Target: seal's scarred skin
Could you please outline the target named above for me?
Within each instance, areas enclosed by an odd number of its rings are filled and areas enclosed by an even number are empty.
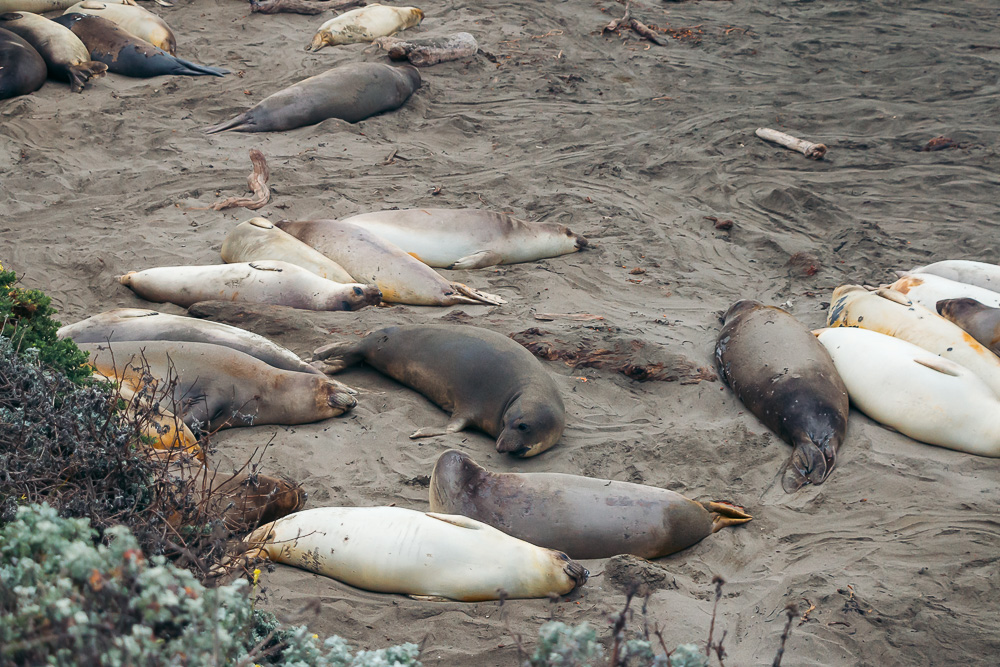
[[[782,485],[786,492],[792,492],[807,484],[821,484],[834,469],[839,448],[845,436],[849,406],[847,391],[827,351],[807,328],[784,310],[748,300],[741,300],[732,306],[725,315],[725,323],[716,344],[715,357],[720,375],[752,413],[774,432],[795,448],[782,476]]]
[[[89,363],[98,372],[136,390],[151,382],[167,389],[173,404],[165,405],[195,431],[213,431],[220,428],[266,424],[304,424],[337,416],[356,406],[355,397],[323,376],[274,368],[251,356],[224,346],[202,343],[167,341],[122,341],[108,344],[80,344],[80,349],[90,353]]]
[[[112,21],[126,32],[165,51],[172,56],[176,54],[176,39],[171,29],[160,17],[142,7],[95,0],[84,0],[68,8],[63,14],[78,13],[99,16]]]
[[[33,46],[16,34],[0,27],[0,100],[31,93],[40,88],[48,77],[46,63]]]
[[[672,491],[644,485],[556,473],[493,473],[478,465],[465,453],[450,449],[439,457],[431,476],[429,494],[431,511],[468,516],[530,543],[564,552],[574,559],[606,558],[620,554],[631,554],[649,559],[661,557],[685,549],[723,527],[751,521],[751,517],[736,506],[726,503],[698,503]]]
[[[519,456],[533,456],[550,448],[559,440],[565,427],[565,409],[557,387],[546,369],[530,352],[504,335],[474,326],[408,325],[381,329],[370,333],[358,342],[333,344],[316,350],[313,357],[324,362],[331,373],[362,361],[422,394],[453,415],[445,430],[421,429],[410,437],[419,437],[458,432],[471,425],[497,438],[496,450]]]

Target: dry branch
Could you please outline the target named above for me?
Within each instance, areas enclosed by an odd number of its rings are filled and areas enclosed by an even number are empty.
[[[266,184],[270,175],[263,153],[257,149],[250,149],[250,158],[254,169],[247,179],[248,188],[253,192],[253,197],[230,197],[220,202],[213,204],[210,208],[217,211],[235,207],[242,207],[254,210],[260,209],[270,201],[270,191]]]
[[[656,31],[631,16],[630,4],[626,4],[625,14],[621,18],[612,20],[608,25],[603,28],[602,32],[616,32],[623,29],[631,29],[642,37],[658,45],[664,45],[659,39]]]
[[[265,0],[261,3],[257,0],[250,0],[251,13],[273,14],[280,13],[294,13],[308,15],[319,14],[329,10],[337,11],[357,6],[365,6],[366,2],[361,0]]]

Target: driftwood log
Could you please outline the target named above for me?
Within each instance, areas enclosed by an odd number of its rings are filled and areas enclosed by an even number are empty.
[[[230,197],[214,204],[210,208],[217,211],[238,207],[243,207],[252,210],[260,209],[270,201],[270,191],[267,184],[270,174],[263,153],[257,149],[251,149],[249,154],[253,166],[253,170],[247,179],[248,189],[253,192],[253,197],[238,196]]]
[[[758,128],[754,134],[765,141],[776,143],[784,147],[800,152],[813,159],[822,159],[828,150],[824,144],[813,143],[805,140],[800,139],[779,131],[768,128]]]

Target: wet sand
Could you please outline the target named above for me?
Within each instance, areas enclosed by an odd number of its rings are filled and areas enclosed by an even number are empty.
[[[245,191],[249,148],[263,150],[271,170],[272,202],[256,213],[275,220],[342,216],[389,207],[480,207],[567,225],[596,244],[590,251],[529,264],[444,274],[507,299],[504,307],[387,307],[352,313],[277,312],[243,319],[245,325],[304,355],[322,344],[394,323],[467,322],[509,334],[536,327],[569,344],[612,337],[641,340],[697,367],[709,367],[721,313],[739,297],[784,306],[810,326],[821,326],[832,288],[842,283],[889,281],[893,271],[949,257],[998,261],[1000,213],[997,105],[1000,100],[1000,24],[994,3],[824,1],[632,2],[634,17],[673,30],[694,27],[695,40],[665,36],[665,46],[599,32],[625,9],[616,3],[508,1],[481,3],[427,1],[424,22],[402,36],[436,36],[469,31],[498,62],[481,57],[422,69],[424,84],[403,108],[353,125],[335,120],[285,133],[203,135],[200,129],[230,118],[279,89],[334,66],[385,57],[362,44],[304,52],[317,26],[332,16],[250,15],[247,4],[233,0],[180,1],[175,8],[151,7],[175,29],[180,57],[239,72],[227,77],[132,79],[108,75],[77,96],[53,80],[31,96],[0,102],[0,261],[52,296],[67,323],[116,306],[149,307],[114,279],[123,272],[155,266],[216,263],[225,233],[254,212],[190,210]],[[411,442],[410,431],[447,422],[447,415],[418,395],[365,368],[337,376],[362,392],[352,414],[315,425],[229,430],[215,438],[218,463],[240,462],[273,437],[264,468],[302,480],[312,505],[388,505],[427,508],[427,478],[439,453],[457,446],[492,470],[570,472],[662,486],[699,500],[726,499],[745,505],[755,521],[714,535],[684,552],[638,567],[653,588],[648,613],[670,646],[707,637],[715,574],[727,579],[716,628],[726,632],[727,665],[770,664],[781,637],[785,604],[816,605],[789,640],[784,665],[989,664],[1000,647],[995,591],[1000,583],[1000,463],[919,444],[852,411],[839,465],[825,484],[787,496],[778,475],[792,449],[764,428],[720,382],[636,382],[612,371],[548,362],[567,403],[568,427],[560,445],[533,460],[514,460],[493,451],[491,438],[475,432]],[[425,602],[365,592],[283,565],[264,577],[268,609],[364,648],[424,639],[426,665],[515,665],[514,633],[531,645],[538,625],[551,617],[604,627],[624,601],[622,560],[588,561],[592,580],[569,599],[466,604]],[[758,140],[752,132],[763,125],[830,146],[828,158],[818,162]],[[605,319],[586,322],[536,320],[534,313],[591,313]],[[961,147],[932,153],[913,150],[942,133]],[[734,221],[731,231],[719,231],[708,217]],[[318,597],[319,615],[301,611]]]

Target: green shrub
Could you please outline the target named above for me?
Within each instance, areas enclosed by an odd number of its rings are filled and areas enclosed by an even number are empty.
[[[104,532],[109,544],[95,543],[97,536],[87,520],[62,518],[48,505],[21,506],[15,519],[0,530],[0,664],[97,665],[205,665],[279,665],[287,667],[420,667],[418,646],[411,644],[353,654],[344,640],[335,636],[321,642],[304,627],[279,629],[272,616],[255,612],[247,594],[248,584],[242,580],[213,589],[204,587],[192,574],[169,563],[160,555],[146,560],[128,529],[119,525]]]
[[[15,272],[4,270],[0,265],[0,336],[10,339],[15,350],[22,353],[31,348],[37,348],[40,362],[67,375],[73,383],[83,383],[92,376],[89,367],[85,366],[88,354],[82,351],[70,340],[58,340],[56,333],[61,324],[51,317],[57,312],[51,306],[51,299],[40,291],[17,287]]]

